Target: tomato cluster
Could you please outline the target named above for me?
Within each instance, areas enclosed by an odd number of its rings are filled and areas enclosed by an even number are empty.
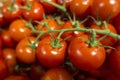
[[[120,0],[0,0],[0,80],[120,80],[120,41],[119,43],[120,37]]]

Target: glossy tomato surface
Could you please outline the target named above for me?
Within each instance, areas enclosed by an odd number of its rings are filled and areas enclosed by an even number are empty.
[[[85,41],[80,37],[78,37],[73,40],[71,42],[68,48],[68,55],[70,59],[70,60],[73,64],[74,65],[79,69],[82,70],[89,71],[94,70],[100,67],[104,62],[106,57],[105,50],[103,47],[98,47],[100,46],[96,47],[91,47],[88,43],[87,45],[86,41]]]

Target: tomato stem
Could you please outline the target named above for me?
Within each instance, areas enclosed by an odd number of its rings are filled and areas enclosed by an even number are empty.
[[[42,1],[52,5],[53,6],[54,6],[60,10],[64,12],[68,12],[67,11],[65,7],[65,5],[61,5],[63,6],[57,4],[53,2],[51,2],[48,0],[44,0]]]

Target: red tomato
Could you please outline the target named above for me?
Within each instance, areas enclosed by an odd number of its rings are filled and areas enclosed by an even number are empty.
[[[60,48],[56,48],[52,47],[51,42],[52,44],[53,39],[52,39],[48,37],[45,38],[40,41],[39,41],[37,49],[37,57],[39,61],[43,66],[48,67],[53,67],[61,65],[64,61],[65,60],[66,52],[67,45],[65,41],[62,41],[60,44],[61,47]],[[63,39],[58,40],[60,41]]]
[[[83,80],[96,80],[98,79],[94,78],[88,77],[90,78],[86,78]]]
[[[23,9],[23,17],[27,20],[32,20],[34,22],[35,21],[39,21],[43,19],[44,14],[44,10],[43,6],[39,3],[35,1],[35,3],[34,1],[31,5],[30,3],[31,7],[27,9]],[[27,5],[26,4],[26,6],[27,6]]]
[[[54,68],[49,70],[43,75],[43,77],[39,80],[72,80],[72,76],[63,68]]]
[[[114,38],[109,36],[106,36],[107,37],[102,40],[101,41],[102,44],[106,46],[113,46],[117,41],[118,40]],[[111,31],[110,32],[118,34],[117,33],[117,32],[115,28],[112,24],[108,23],[107,24],[107,28]],[[90,28],[97,29],[105,30],[104,29],[106,28],[103,26],[91,25]],[[104,36],[105,35],[99,34],[97,36],[98,40],[99,38]]]
[[[11,36],[8,30],[5,30],[1,32],[1,36],[3,45],[7,47],[15,47],[17,43]]]
[[[42,4],[44,9],[46,13],[52,13],[57,9],[55,7],[49,4],[44,2],[41,0],[40,1],[41,5]],[[58,1],[56,0],[48,0],[48,2],[52,2],[56,3]]]
[[[16,65],[17,65],[17,61],[16,56],[15,49],[11,48],[4,48],[3,51],[3,56],[2,54],[4,61],[5,61],[7,65],[9,70],[9,74],[13,73]]]
[[[0,27],[2,27],[4,24],[5,23],[4,20],[3,14],[1,9],[2,9],[0,6],[0,25],[1,23]]]
[[[17,57],[19,60],[20,61],[23,63],[30,64],[34,62],[35,62],[36,59],[35,54],[36,53],[34,48],[32,48],[33,46],[31,48],[30,43],[33,43],[35,41],[35,37],[30,37],[32,36],[22,39],[17,45],[16,48],[16,53]],[[35,47],[37,45],[36,43]]]
[[[28,77],[21,75],[11,75],[7,77],[3,80],[29,80]]]
[[[88,14],[90,11],[89,10],[91,9],[89,9],[92,4],[93,1],[91,0],[72,0],[70,6],[70,11],[74,14],[79,17],[82,17],[88,15]]]
[[[14,21],[10,24],[9,29],[10,36],[14,39],[14,40],[19,41],[24,38],[31,35],[31,29],[24,25],[27,23],[25,20],[18,19]]]
[[[118,15],[120,11],[120,1],[118,0],[93,0],[93,3],[91,7],[91,13],[94,17],[98,17],[103,20],[105,20],[109,18],[110,16],[112,18]]]
[[[3,45],[2,44],[2,40],[0,36],[0,58],[2,55],[2,49]]]
[[[36,27],[37,30],[42,31],[46,31],[51,29],[52,30],[59,30],[59,27],[56,21],[49,18],[49,19],[44,20],[40,21],[40,22]],[[55,37],[58,35],[58,32],[53,32],[55,33],[47,33],[41,36],[40,38],[43,39],[43,38],[52,36]]]
[[[73,38],[74,40],[74,38],[82,35],[83,33],[84,35],[84,32],[76,31],[67,31],[69,32],[64,32],[61,37],[62,38],[64,39],[68,37],[68,39],[66,40],[68,43],[72,41]],[[61,27],[63,29],[65,29],[74,28],[75,26],[74,27],[70,21],[63,23]],[[84,25],[80,24],[80,27],[83,28],[83,26]]]
[[[7,66],[3,60],[3,59],[0,58],[0,80],[4,80],[2,79],[5,78],[8,74],[8,70]]]
[[[100,67],[104,62],[106,57],[105,50],[104,48],[99,46],[95,47],[90,47],[90,45],[86,43],[86,41],[82,39],[84,38],[78,37],[77,37],[73,39],[68,47],[68,55],[70,59],[70,60],[73,64],[74,65],[78,68],[78,69],[88,71],[94,70]]]
[[[116,16],[112,21],[112,23],[116,29],[118,34],[120,34],[120,12],[119,15]]]
[[[72,0],[65,0],[65,4],[66,8],[69,9],[70,7],[70,3],[71,5]],[[64,1],[64,0],[57,0],[57,3],[61,5],[63,5]]]
[[[110,68],[113,72],[114,73],[119,76],[120,76],[120,45],[118,45],[114,48],[116,49],[114,50],[109,54],[108,59],[109,66]]]
[[[5,2],[2,8],[2,12],[5,19],[6,20],[9,22],[13,22],[12,21],[21,17],[22,9],[18,6],[21,6],[21,4],[17,2],[14,2],[12,6],[12,2],[8,0],[8,1]]]

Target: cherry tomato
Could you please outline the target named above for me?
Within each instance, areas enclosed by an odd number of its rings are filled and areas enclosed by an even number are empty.
[[[66,8],[69,10],[71,2],[73,1],[71,0],[65,0],[65,4]],[[61,5],[63,5],[64,4],[64,0],[57,0],[57,3]]]
[[[86,78],[83,80],[96,80],[98,79],[94,78],[88,77],[90,78]]]
[[[36,27],[37,30],[42,31],[46,31],[51,29],[52,30],[59,30],[59,27],[56,21],[49,18],[48,19],[40,21],[40,22]],[[53,32],[55,33],[47,33],[41,36],[40,38],[43,39],[43,38],[52,36],[55,37],[58,35],[58,32]]]
[[[17,61],[16,56],[15,49],[11,48],[4,48],[3,51],[3,55],[2,55],[4,60],[8,67],[9,73],[10,74],[14,72],[15,70],[14,71],[16,64],[17,66]]]
[[[16,2],[12,3],[12,2],[8,0],[8,1],[5,2],[2,8],[2,12],[5,19],[6,20],[9,22],[11,22],[15,20],[15,19],[19,19],[21,17],[22,9],[20,8],[21,4]]]
[[[31,5],[30,3],[31,7],[28,7],[28,9],[24,8],[26,9],[23,9],[23,17],[27,20],[32,20],[34,22],[35,21],[39,21],[43,19],[44,14],[44,10],[43,6],[39,3],[35,1],[35,3],[34,1]],[[27,6],[27,5],[26,4],[26,6]]]
[[[4,20],[3,14],[1,9],[2,9],[0,6],[0,25],[1,23],[0,27],[2,27],[4,24],[5,23]]]
[[[105,36],[107,37],[102,40],[101,41],[102,44],[106,46],[113,46],[117,41],[118,40],[114,38],[109,36]],[[109,31],[110,29],[110,32],[118,34],[117,33],[117,32],[115,28],[112,24],[108,23],[107,22],[107,27]],[[105,30],[104,29],[106,28],[103,26],[91,25],[90,28],[97,29]],[[104,36],[105,35],[99,34],[97,36],[98,39]]]
[[[117,31],[118,34],[120,34],[120,12],[112,21],[112,23]]]
[[[70,59],[70,60],[73,64],[75,66],[79,69],[82,70],[89,71],[94,70],[100,67],[104,62],[106,57],[105,50],[104,48],[99,46],[95,47],[92,47],[88,44],[87,44],[85,40],[82,39],[84,38],[79,37],[75,37],[77,38],[74,38],[71,42],[68,47],[68,55]]]
[[[5,78],[8,74],[8,70],[7,66],[3,60],[3,59],[0,58],[0,80],[4,80],[2,79]]]
[[[69,32],[64,32],[61,37],[62,38],[64,39],[68,37],[68,39],[66,40],[69,44],[72,40],[73,38],[74,40],[74,38],[82,35],[83,33],[84,35],[84,32],[76,31],[67,31]],[[63,29],[74,28],[74,27],[70,21],[63,23],[61,27]],[[83,28],[83,24],[80,24],[80,27]]]
[[[120,1],[118,0],[93,0],[93,3],[91,7],[91,13],[94,17],[98,17],[103,20],[105,20],[109,18],[109,17],[112,18],[113,18],[119,14],[120,10]]]
[[[49,4],[44,2],[41,0],[40,1],[41,5],[42,4],[45,11],[45,13],[52,13],[57,9],[55,7]],[[48,2],[52,2],[56,3],[58,1],[54,0],[48,0]]]
[[[10,36],[14,39],[14,40],[19,41],[24,38],[31,35],[31,29],[26,26],[27,25],[24,25],[28,23],[24,20],[18,19],[14,21],[10,24],[9,29]]]
[[[109,54],[108,59],[109,66],[110,68],[113,72],[115,74],[119,76],[120,76],[120,46],[118,44],[115,48],[115,50],[114,50]]]
[[[58,44],[54,43],[53,42],[54,39],[52,39],[48,37],[47,37],[43,39],[38,42],[37,53],[37,57],[39,61],[43,66],[48,67],[55,67],[60,65],[64,62],[66,54],[66,51],[67,45],[65,41],[60,42],[60,46],[62,47],[58,48],[54,48],[52,45],[52,42],[54,45],[54,46],[58,46],[56,45]],[[63,40],[61,39],[59,40],[57,41],[59,41]]]
[[[7,77],[3,80],[29,80],[26,76],[20,75],[11,75]]]
[[[79,17],[82,17],[88,15],[88,14],[90,11],[89,10],[91,9],[89,9],[92,4],[92,0],[72,0],[70,6],[70,11],[74,14]]]
[[[1,36],[0,38],[0,58],[2,55],[2,48],[3,46]]]
[[[10,47],[15,47],[17,43],[10,35],[9,31],[7,30],[5,30],[1,32],[1,37],[3,45],[3,46]]]
[[[31,36],[26,38],[25,38],[20,41],[17,45],[16,48],[16,52],[17,58],[18,58],[20,62],[28,64],[30,64],[36,61],[35,52],[36,54],[34,47],[32,46],[31,48],[30,43],[34,43],[35,39],[36,38]],[[37,44],[34,45],[37,46]],[[32,49],[32,47],[33,47],[33,48]]]
[[[55,68],[48,70],[43,76],[40,80],[48,80],[46,79],[51,80],[72,80],[72,76],[63,68]]]

